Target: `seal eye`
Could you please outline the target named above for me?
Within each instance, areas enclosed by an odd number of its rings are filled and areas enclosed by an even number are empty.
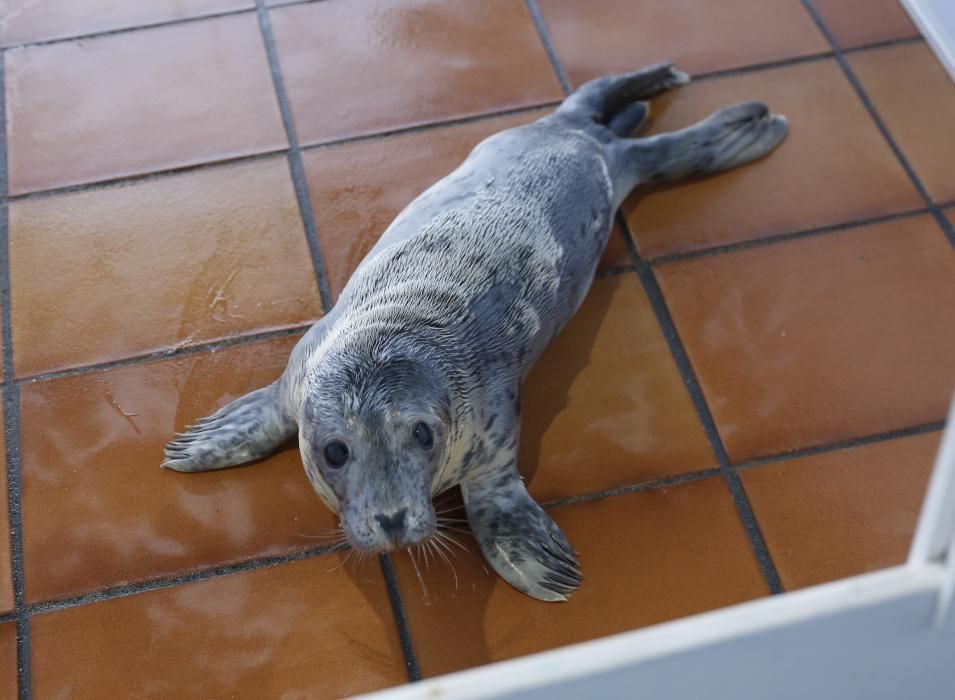
[[[349,455],[348,447],[342,442],[337,439],[328,443],[324,449],[324,457],[329,466],[335,468],[340,468],[347,462]]]
[[[414,436],[418,444],[424,449],[430,449],[433,445],[433,437],[431,429],[427,425],[426,423],[420,421],[414,425]]]

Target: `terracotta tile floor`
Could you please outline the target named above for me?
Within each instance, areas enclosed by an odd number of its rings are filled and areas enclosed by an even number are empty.
[[[955,379],[955,208],[954,152],[955,88],[894,0],[591,0],[341,0],[61,1],[55,12],[27,0],[0,0],[4,129],[0,135],[0,269],[4,438],[0,532],[0,698],[243,697],[339,697],[567,644],[900,563],[913,530]],[[163,443],[176,430],[279,374],[299,333],[331,307],[360,259],[399,210],[492,132],[536,118],[554,107],[568,87],[600,74],[672,58],[702,79],[655,102],[649,132],[681,127],[734,100],[763,99],[791,119],[792,136],[772,158],[714,178],[638,191],[628,200],[589,298],[526,382],[521,460],[531,493],[547,504],[579,550],[586,580],[569,604],[549,605],[525,598],[488,573],[466,532],[451,569],[404,555],[358,562],[325,544],[335,520],[310,489],[294,445],[255,467],[192,476],[159,471]]]

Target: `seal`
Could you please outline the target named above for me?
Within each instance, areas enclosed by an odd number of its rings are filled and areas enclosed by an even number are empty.
[[[645,138],[629,136],[648,116],[648,98],[690,79],[666,63],[633,73],[599,78],[581,86],[553,113],[531,124],[497,133],[477,145],[460,167],[419,196],[396,218],[355,271],[333,309],[310,329],[292,351],[286,370],[276,382],[237,399],[173,439],[165,448],[164,467],[187,473],[219,469],[263,458],[297,434],[306,474],[318,495],[338,514],[349,544],[359,550],[382,553],[426,542],[438,532],[433,497],[460,484],[470,527],[487,561],[513,587],[541,601],[564,600],[582,582],[575,552],[558,526],[528,493],[517,465],[522,383],[536,359],[579,307],[591,285],[618,206],[636,185],[722,171],[765,156],[787,136],[787,122],[756,101],[727,108],[686,129]]]

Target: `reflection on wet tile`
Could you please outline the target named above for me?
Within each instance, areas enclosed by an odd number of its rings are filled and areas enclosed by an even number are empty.
[[[597,280],[579,312],[544,353],[524,386],[520,466],[532,494],[541,501],[570,496],[714,466],[715,462],[689,396],[680,377],[648,301],[635,275],[627,274]]]
[[[790,232],[918,208],[924,204],[835,61],[826,60],[690,85],[655,100],[656,118],[650,133],[680,129],[718,109],[752,99],[765,101],[773,111],[787,115],[792,129],[788,137],[776,151],[759,162],[700,180],[638,189],[623,206],[642,255],[649,258],[678,252]]]
[[[933,219],[927,215],[796,241],[661,266],[656,270],[668,304],[730,457],[740,460],[944,419],[955,383],[955,327],[950,321],[955,302],[955,254]]]
[[[123,698],[135,690],[144,697],[176,697],[215,698],[236,697],[265,698],[343,697],[405,682],[404,663],[380,569],[373,558],[355,573],[336,554],[35,616],[31,622],[31,655],[34,698]]]
[[[14,607],[14,598],[12,576],[12,567],[7,490],[7,469],[5,435],[5,431],[0,431],[0,614],[12,611]],[[0,413],[0,425],[4,424],[2,411]]]
[[[940,439],[940,433],[932,433],[773,464],[742,471],[741,477],[763,534],[783,583],[787,589],[799,588],[902,564],[907,557]]]
[[[306,240],[285,158],[276,158],[242,165],[204,170],[130,185],[14,202],[10,209],[12,308],[16,368],[19,376],[103,361],[260,330],[300,325],[321,316],[321,306]]]
[[[137,174],[283,148],[287,145],[258,24],[254,13],[66,43],[5,51],[9,178],[10,193],[15,194]]]
[[[16,622],[0,623],[0,697],[9,700],[13,700],[18,697],[17,666]]]
[[[918,36],[918,32],[898,0],[813,0],[813,4],[841,47],[848,48],[877,42]]]
[[[306,152],[303,157],[324,263],[333,297],[337,298],[356,267],[397,215],[419,194],[455,169],[481,140],[497,132],[534,121],[550,110],[534,110],[530,112],[470,123]],[[630,255],[618,229],[611,239],[601,264],[605,268],[630,264]]]
[[[422,674],[432,676],[616,633],[764,596],[766,589],[723,480],[713,479],[666,489],[614,497],[597,502],[557,508],[551,511],[580,555],[584,576],[583,586],[566,604],[540,603],[520,594],[493,574],[482,571],[483,562],[469,535],[458,536],[469,545],[469,553],[459,552],[453,560],[458,582],[440,560],[421,570],[423,585],[416,577],[408,555],[397,556],[398,577]]]
[[[952,163],[955,159],[955,91],[952,79],[929,48],[921,43],[880,49],[851,55],[849,60],[892,135],[935,201],[946,202],[955,200],[955,180],[952,176]]]
[[[182,474],[160,469],[162,447],[172,434],[238,396],[273,381],[282,372],[295,339],[285,339],[23,386],[21,398],[22,454],[26,598],[30,601],[67,597],[102,588],[255,557],[320,546],[326,541],[315,536],[336,526],[337,520],[310,488],[294,443],[274,457],[253,466],[199,474]]]
[[[722,0],[718,3],[695,0],[587,0],[585,12],[578,0],[538,0],[539,6],[562,63],[574,85],[605,74],[630,72],[659,61],[673,61],[683,70],[693,73],[709,72],[828,51],[830,47],[798,0]]]
[[[335,0],[280,8],[270,13],[300,143],[305,144],[385,131],[459,117],[559,100],[563,95],[526,8],[522,0]]]
[[[170,21],[254,7],[254,0],[190,0],[187,4],[177,0],[137,0],[133,3],[126,0],[74,0],[55,2],[31,0],[0,0],[0,44],[4,45],[74,36]]]

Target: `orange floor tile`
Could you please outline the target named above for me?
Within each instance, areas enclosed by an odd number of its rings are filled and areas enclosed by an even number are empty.
[[[11,700],[18,696],[17,672],[17,634],[15,622],[0,623],[0,664],[0,697]]]
[[[251,9],[255,4],[254,0],[192,0],[188,3],[180,3],[167,0],[138,0],[133,3],[120,0],[77,0],[67,3],[58,3],[55,8],[30,0],[6,0],[4,7],[6,15],[0,23],[0,42],[3,46],[81,36],[94,33],[163,23],[171,21]]]
[[[232,575],[36,615],[31,621],[31,659],[34,693],[37,698],[65,697],[116,698],[132,694],[147,697],[235,697],[238,689],[249,697],[336,697],[374,690],[404,681],[404,661],[383,578],[374,561],[353,572],[340,554]]]
[[[655,269],[675,321],[731,459],[740,461],[816,445],[901,429],[944,418],[955,382],[955,324],[949,323],[955,303],[955,253],[933,216],[922,215],[756,248],[662,265]]]
[[[276,43],[300,143],[310,144],[559,100],[562,92],[522,0],[351,0],[300,4],[271,11]]]
[[[654,0],[588,0],[585,13],[576,0],[538,0],[538,5],[561,62],[573,86],[603,74],[631,71],[634,66],[672,60],[691,73],[706,73],[825,52],[830,48],[798,0],[774,0],[763,2],[748,0],[722,0],[718,3],[695,0],[671,0],[661,3]]]
[[[10,283],[16,291],[12,309],[17,376],[24,376],[103,362],[255,332],[309,324],[322,315],[322,305],[286,159],[281,157],[208,169],[120,186],[10,203]],[[60,342],[66,333],[73,342]]]
[[[652,132],[685,127],[724,105],[759,98],[788,117],[793,125],[786,146],[771,157],[747,167],[685,185],[671,185],[637,191],[623,207],[641,255],[651,258],[886,215],[923,206],[925,204],[833,59],[820,60],[701,82],[655,101],[656,117]]]
[[[1,1],[0,260],[3,415],[0,523],[0,698],[249,697],[341,697],[565,645],[897,564],[905,559],[955,382],[955,181],[951,177],[955,88],[896,0],[481,0],[195,0],[63,0],[55,10],[26,0]],[[306,326],[331,309],[357,265],[398,212],[493,132],[540,118],[585,79],[671,59],[698,79],[654,101],[647,134],[681,128],[730,103],[758,98],[790,118],[791,136],[771,158],[693,183],[641,188],[625,202],[588,299],[529,375],[522,398],[521,468],[529,490],[561,524],[580,556],[585,582],[567,604],[544,604],[519,594],[489,572],[463,522],[447,522],[449,561],[405,553],[360,559],[336,544],[338,522],[309,485],[294,439],[278,454],[247,468],[189,475],[159,469],[168,437],[229,401],[277,378]]]
[[[579,554],[587,578],[568,605],[555,605],[529,600],[487,571],[475,546],[453,558],[453,569],[442,560],[432,561],[426,569],[419,553],[416,560],[424,583],[419,582],[409,554],[396,556],[402,596],[424,676],[435,675],[603,636],[763,596],[767,591],[723,480],[717,478],[555,508],[551,512]],[[608,547],[608,533],[615,544]]]
[[[841,48],[850,48],[874,43],[918,36],[917,30],[898,0],[814,0],[815,5],[828,28]]]
[[[740,473],[784,586],[789,590],[902,564],[906,559],[939,441],[939,433],[934,432],[849,449],[834,453],[809,456],[766,467],[754,467]]]
[[[16,48],[5,51],[8,128],[9,193],[16,194],[151,172],[285,148],[287,142],[271,85],[269,66],[254,15],[244,14],[217,19],[116,34],[74,42]]]
[[[905,145],[905,153],[934,200],[941,202],[955,202],[955,179],[951,175],[951,164],[955,156],[955,96],[951,90],[951,80],[928,47],[922,42],[873,51],[861,52],[850,57],[850,63],[867,85],[871,98],[891,131]]]

